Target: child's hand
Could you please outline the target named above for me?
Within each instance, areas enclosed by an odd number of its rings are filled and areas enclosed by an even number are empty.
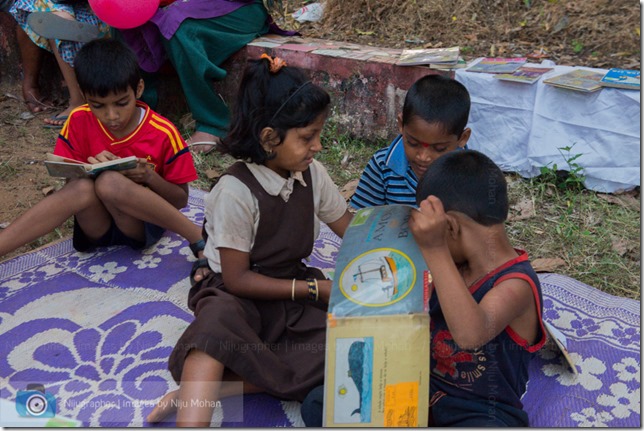
[[[125,176],[138,184],[145,185],[149,183],[151,177],[154,172],[153,166],[147,162],[146,158],[139,158],[138,161],[137,167],[132,169],[121,171],[123,174]]]
[[[421,202],[419,208],[411,213],[410,228],[419,247],[424,248],[434,248],[443,247],[447,245],[448,224],[447,217],[440,199],[434,196],[430,196]]]
[[[88,157],[87,161],[92,164],[96,163],[100,163],[113,160],[115,160],[121,158],[117,156],[106,150],[105,150],[98,154],[93,157]]]

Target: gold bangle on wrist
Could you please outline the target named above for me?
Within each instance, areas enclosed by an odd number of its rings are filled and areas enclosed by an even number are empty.
[[[296,281],[295,277],[292,281],[292,290],[291,297],[292,301],[295,301],[295,285]]]
[[[308,282],[307,283],[308,293],[308,299],[312,301],[317,301],[318,295],[317,280],[313,278],[309,278],[305,280]]]

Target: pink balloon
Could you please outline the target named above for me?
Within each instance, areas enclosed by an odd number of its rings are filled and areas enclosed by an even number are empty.
[[[89,0],[90,6],[98,18],[112,27],[123,29],[128,29],[140,26],[149,20],[159,8],[160,0]]]

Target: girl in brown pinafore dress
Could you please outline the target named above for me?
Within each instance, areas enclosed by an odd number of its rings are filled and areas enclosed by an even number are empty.
[[[326,311],[331,285],[319,269],[307,267],[302,260],[310,255],[321,221],[325,222],[337,235],[342,236],[351,218],[346,203],[322,165],[312,157],[321,150],[320,134],[327,116],[330,99],[325,91],[308,80],[301,70],[286,66],[282,60],[263,55],[262,59],[250,62],[243,77],[230,131],[220,148],[222,152],[241,160],[232,165],[219,180],[206,199],[204,228],[207,236],[202,264],[213,270],[194,285],[189,294],[189,306],[196,316],[177,343],[170,357],[169,368],[180,389],[167,395],[147,418],[154,423],[177,408],[177,425],[209,426],[216,399],[230,394],[218,385],[222,380],[235,379],[244,381],[244,391],[263,391],[279,398],[302,401],[309,391],[323,382],[325,349]],[[203,269],[198,268],[194,279],[199,279]]]

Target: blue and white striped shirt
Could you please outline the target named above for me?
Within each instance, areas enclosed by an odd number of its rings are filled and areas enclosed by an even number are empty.
[[[354,194],[350,201],[350,206],[357,209],[374,206],[393,204],[406,204],[416,207],[416,191],[418,180],[407,160],[404,149],[402,134],[394,139],[389,147],[382,148],[373,155],[364,170]]]

